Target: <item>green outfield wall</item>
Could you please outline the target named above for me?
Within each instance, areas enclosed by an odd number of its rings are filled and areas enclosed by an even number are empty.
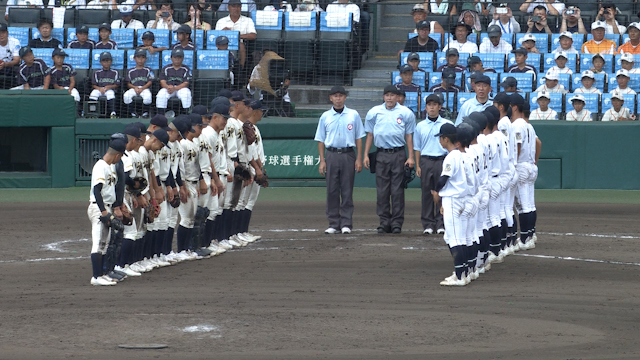
[[[92,166],[105,152],[109,135],[122,129],[135,119],[75,119],[75,102],[63,91],[50,90],[46,91],[0,91],[0,128],[6,132],[11,131],[11,139],[0,136],[0,170],[0,188],[69,187],[77,185],[88,185]],[[534,122],[534,127],[543,144],[536,187],[543,189],[615,189],[640,190],[640,154],[638,142],[640,138],[640,122],[601,123],[575,123],[560,121]],[[265,118],[259,124],[264,143],[266,158],[265,166],[274,186],[324,186],[323,178],[318,174],[317,167],[318,162],[317,143],[313,141],[318,119]],[[21,154],[10,153],[12,143],[33,145],[31,133],[41,130],[46,138],[46,168],[39,171],[6,171],[6,161],[18,162]],[[356,187],[375,187],[374,175],[365,170],[356,176]],[[419,187],[419,180],[414,180],[410,187]]]

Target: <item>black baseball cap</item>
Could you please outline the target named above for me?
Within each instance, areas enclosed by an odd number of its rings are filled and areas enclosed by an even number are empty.
[[[19,51],[19,57],[22,58],[27,54],[33,51],[32,50],[29,46],[23,46],[25,47],[21,47]]]
[[[203,126],[202,117],[200,114],[194,113],[192,111],[192,113],[188,115],[188,117],[192,127],[197,126]]]
[[[157,129],[151,134],[163,143],[166,147],[170,148],[169,141],[169,136],[166,130],[162,129]]]
[[[228,5],[240,5],[242,4],[241,0],[229,0]]]
[[[482,60],[477,56],[472,56],[468,58],[467,63],[469,67],[476,64],[481,63],[482,63]]]
[[[141,122],[135,122],[130,124],[137,126],[139,127],[141,135],[142,134],[151,134],[149,133],[151,132],[147,131],[147,127]]]
[[[518,54],[528,55],[528,51],[525,48],[521,47],[520,48],[514,49],[511,53]]]
[[[99,25],[99,30],[106,29],[110,31],[111,31],[111,27],[110,24],[106,23],[103,23]]]
[[[383,94],[391,93],[394,94],[399,95],[401,94],[399,90],[393,85],[387,85],[384,87]]]
[[[450,80],[452,80],[456,78],[456,73],[454,69],[452,68],[446,67],[442,72],[442,78]]]
[[[501,36],[502,32],[499,26],[497,25],[492,25],[487,28],[487,32],[489,37],[496,37]]]
[[[510,76],[508,77],[506,77],[500,84],[501,87],[517,87],[518,84],[516,79],[514,77]]]
[[[456,135],[457,131],[456,127],[452,124],[450,123],[446,123],[441,125],[440,129],[438,134],[434,135],[434,137],[438,137],[443,136],[447,137],[448,136]]]
[[[223,35],[221,36],[216,37],[215,41],[215,45],[227,45],[229,42],[229,38]]]
[[[511,102],[511,98],[510,97],[507,93],[503,92],[498,92],[494,97],[493,102],[496,104],[501,104],[507,107],[510,106]]]
[[[112,56],[110,52],[105,51],[100,54],[100,61],[107,60],[112,60]]]
[[[76,29],[76,34],[80,33],[87,34],[89,33],[89,29],[88,26],[84,25],[83,25]]]
[[[0,31],[8,31],[8,29],[7,24],[3,23],[0,23]]]
[[[416,23],[416,29],[421,30],[419,29],[426,28],[430,30],[430,23],[428,21],[424,20],[423,20]]]
[[[115,140],[111,140],[109,144],[109,148],[114,150],[126,156],[125,152],[126,148],[126,143],[124,140],[118,139],[113,139]]]
[[[474,71],[469,74],[469,78],[474,80],[474,82],[477,77],[478,76],[482,74],[483,73],[481,73],[477,71]]]
[[[145,49],[136,49],[134,53],[134,57],[142,56],[147,57],[147,50]]]
[[[137,125],[133,124],[130,124],[126,126],[123,132],[124,134],[132,136],[136,138],[140,138],[141,134],[140,129]]]
[[[188,25],[180,25],[178,29],[173,32],[176,33],[182,33],[191,34],[192,31],[190,26]]]
[[[150,121],[150,124],[157,126],[166,130],[168,126],[168,121],[165,115],[160,114],[156,114]]]
[[[231,90],[227,89],[221,89],[218,94],[218,97],[224,97],[228,99],[232,98],[233,94],[232,94]]]
[[[227,100],[227,104],[223,103],[225,102],[220,102],[213,104],[211,110],[211,114],[218,114],[226,118],[230,118],[231,116],[229,113],[230,107]]]
[[[155,36],[153,32],[149,31],[145,31],[142,36],[141,38],[144,40],[145,39],[151,40],[155,40]]]
[[[235,90],[230,93],[232,94],[231,99],[232,100],[236,102],[245,100],[245,96],[244,95],[241,91],[237,90]]]
[[[195,129],[192,128],[190,120],[188,116],[183,114],[182,114],[175,117],[172,123],[173,123],[177,130],[181,133],[184,138],[186,134],[188,132],[190,132],[194,133]]]
[[[439,104],[440,105],[442,105],[443,101],[442,101],[441,97],[434,93],[435,94],[430,94],[426,99],[426,103],[433,102],[435,102]]]
[[[249,105],[250,106],[252,110],[268,110],[268,106],[262,104],[261,100],[257,99],[252,99]]]
[[[446,51],[446,55],[447,57],[452,56],[459,56],[459,54],[458,50],[454,48],[451,48]]]
[[[201,116],[208,116],[208,111],[206,106],[202,105],[197,105],[193,107],[192,112],[192,113],[197,114]]]
[[[341,94],[348,95],[348,94],[344,87],[339,85],[336,85],[331,88],[329,95],[333,95],[338,93]]]
[[[487,125],[491,127],[492,128],[496,125],[500,118],[500,111],[494,106],[488,106],[484,111],[484,113],[487,118]]]
[[[418,53],[414,52],[412,52],[408,55],[407,60],[408,61],[416,60],[420,61],[420,57]]]
[[[411,72],[413,72],[414,71],[412,66],[407,64],[400,66],[400,73]]]
[[[457,126],[456,131],[456,137],[458,141],[465,142],[471,142],[475,137],[476,131],[473,126],[467,122],[463,122]],[[463,120],[472,121],[468,117],[464,117]]]
[[[484,129],[486,128],[488,121],[487,112],[474,112],[468,115],[471,120],[477,124],[479,129],[480,129],[480,132]]]
[[[52,57],[55,56],[60,56],[67,57],[68,55],[64,50],[64,49],[59,48],[55,48],[52,53]]]
[[[481,83],[485,83],[489,85],[491,85],[491,79],[487,76],[483,74],[480,74],[476,76],[475,81],[476,84]]]
[[[525,103],[524,99],[520,94],[516,93],[515,93],[511,95],[510,94],[510,99],[511,105],[522,105]]]
[[[183,50],[179,48],[176,48],[171,51],[171,57],[180,57],[184,58],[184,52]]]

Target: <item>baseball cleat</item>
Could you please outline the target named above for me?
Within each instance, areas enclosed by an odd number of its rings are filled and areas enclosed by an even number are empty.
[[[232,247],[237,248],[242,246],[242,243],[235,238],[233,237],[231,237],[228,241],[228,242]]]
[[[437,234],[445,235],[443,234],[445,234],[445,230],[444,228],[441,228],[437,229]]]
[[[123,268],[119,266],[117,266],[116,265],[115,270],[120,271],[124,273],[128,276],[134,277],[137,276],[141,276],[141,273],[137,272],[133,270],[128,266],[124,265],[126,266]]]
[[[487,260],[487,263],[491,264],[494,263],[502,263],[503,261],[503,259],[498,256],[497,256],[491,252]]]
[[[327,228],[324,232],[326,234],[335,234],[339,232],[337,229],[331,227]]]
[[[108,275],[103,275],[102,278],[108,281],[116,282],[116,283],[121,281],[124,279],[116,279],[115,276],[117,275],[112,275],[115,277],[112,277]]]
[[[96,278],[92,277],[90,283],[91,285],[98,286],[107,286],[116,285],[116,282],[109,280],[102,278],[104,277],[100,277]]]
[[[432,235],[434,232],[434,230],[430,228],[426,228],[425,230],[424,228],[423,234],[428,235]]]
[[[126,277],[126,275],[118,273],[118,272],[111,270],[107,275],[103,275],[106,277],[114,281],[119,282],[125,279]]]
[[[248,233],[244,233],[246,234],[253,238],[255,238],[254,242],[255,241],[260,240],[262,237],[260,235],[256,235],[246,232]]]
[[[347,227],[342,227],[341,232],[343,234],[349,234],[351,233],[351,229]]]
[[[462,279],[458,279],[458,278],[454,276],[453,279],[451,277],[445,278],[442,282],[441,280],[440,285],[445,286],[464,286],[468,284],[468,283],[464,278]]]
[[[219,242],[219,246],[226,250],[230,250],[234,247],[230,244],[229,244],[228,240],[224,240]]]

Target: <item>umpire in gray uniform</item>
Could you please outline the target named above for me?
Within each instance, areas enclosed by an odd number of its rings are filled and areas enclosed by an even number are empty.
[[[381,220],[377,233],[400,233],[404,220],[404,191],[403,182],[405,165],[411,168],[415,166],[412,135],[416,127],[415,115],[410,109],[398,103],[399,90],[394,85],[387,85],[384,89],[384,103],[369,110],[365,120],[365,131],[367,135],[363,163],[366,168],[375,167],[376,180],[377,196],[377,214]],[[377,147],[376,160],[370,160],[369,153],[373,143]]]
[[[352,197],[354,184],[355,172],[362,171],[362,139],[365,135],[362,121],[357,111],[344,106],[347,96],[346,90],[341,86],[335,86],[330,90],[329,98],[333,105],[332,109],[325,112],[320,118],[314,140],[318,142],[318,148],[320,161],[319,166],[319,173],[326,177],[327,195],[326,211],[330,227],[325,230],[325,234],[334,234],[340,232],[347,234],[351,232],[354,206]]]

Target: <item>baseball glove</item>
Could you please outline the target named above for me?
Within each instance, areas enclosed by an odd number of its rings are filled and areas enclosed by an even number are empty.
[[[256,140],[256,134],[255,129],[252,123],[246,120],[243,124],[243,132],[244,132],[247,143],[247,145],[249,145],[253,144]]]
[[[113,230],[117,231],[121,231],[125,228],[121,220],[119,219],[114,215],[110,213],[106,214],[108,215],[102,216],[100,217],[100,221],[102,222],[107,226],[112,228]]]
[[[238,181],[243,181],[251,179],[251,174],[247,168],[243,165],[239,164],[235,167],[234,175],[234,179]]]
[[[148,185],[148,181],[144,178],[136,178],[138,179],[134,179],[135,185],[134,187],[128,186],[127,187],[127,191],[136,196],[138,196],[142,190],[144,190]]]
[[[170,202],[168,203],[174,208],[178,208],[181,202],[181,201],[180,197],[178,193],[177,193],[173,196],[173,200]]]
[[[402,182],[402,187],[406,189],[407,189],[410,182],[414,180],[415,176],[415,168],[410,168],[407,164],[404,169],[404,176]]]
[[[265,171],[261,177],[256,176],[254,180],[255,180],[256,183],[262,187],[266,188],[269,186],[268,177]]]
[[[160,212],[160,207],[156,200],[155,199],[151,199],[150,203],[150,207],[152,218],[153,219],[157,218],[159,216]]]
[[[121,211],[122,211],[123,218],[122,221],[123,225],[127,225],[128,226],[133,224],[133,217],[131,213],[127,207],[125,206],[123,206]]]

